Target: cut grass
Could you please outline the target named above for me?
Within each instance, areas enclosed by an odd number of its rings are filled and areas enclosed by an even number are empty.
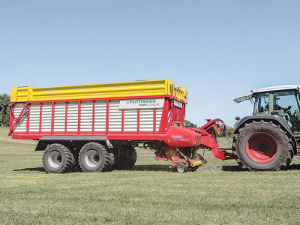
[[[210,152],[204,153],[208,163],[202,166],[195,172],[190,172],[183,174],[168,171],[168,163],[153,161],[154,154],[149,150],[138,149],[138,161],[132,171],[115,171],[104,173],[86,173],[78,172],[63,174],[46,174],[42,166],[42,152],[34,152],[36,141],[14,140],[7,136],[8,129],[0,128],[0,224],[188,224],[299,224],[299,193],[299,165],[299,159],[294,158],[290,170],[275,172],[251,172],[239,170],[235,161],[221,161],[214,158]]]

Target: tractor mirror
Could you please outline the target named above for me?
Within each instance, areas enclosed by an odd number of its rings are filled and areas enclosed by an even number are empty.
[[[252,99],[254,96],[252,93],[251,95],[239,97],[239,98],[234,99],[234,102],[238,103],[248,100]]]

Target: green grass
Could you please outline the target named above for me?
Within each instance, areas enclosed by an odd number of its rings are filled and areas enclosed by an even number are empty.
[[[0,128],[0,224],[299,224],[300,179],[299,159],[294,158],[290,170],[275,172],[254,172],[240,171],[235,161],[221,161],[214,158],[210,152],[205,153],[208,163],[199,168],[196,172],[181,174],[169,171],[167,163],[153,161],[154,154],[149,150],[138,149],[138,160],[133,171],[115,171],[104,173],[84,173],[78,172],[63,174],[46,174],[42,167],[42,152],[34,152],[36,141],[14,140],[7,136],[8,129]]]

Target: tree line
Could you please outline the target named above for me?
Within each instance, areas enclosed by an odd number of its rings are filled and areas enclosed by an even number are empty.
[[[187,120],[185,120],[185,127],[193,128],[197,128],[198,127],[197,124],[195,124]]]
[[[10,108],[10,96],[6,94],[2,94],[1,96],[0,94],[0,126],[4,126],[8,127],[9,126]]]

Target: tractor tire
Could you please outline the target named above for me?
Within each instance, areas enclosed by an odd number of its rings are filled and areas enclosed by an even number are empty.
[[[70,171],[75,163],[75,159],[73,155],[69,149],[63,145],[61,144],[56,143],[49,145],[45,150],[45,151],[43,155],[43,165],[47,173],[60,173]]]
[[[288,149],[289,149],[289,157],[288,158],[286,167],[288,167],[292,161],[293,157],[294,157],[294,153],[293,148],[294,150],[292,143],[291,145],[291,141],[290,141]]]
[[[247,123],[239,129],[237,134],[235,134],[233,142],[233,152],[237,157],[236,161],[242,168],[251,170],[256,171],[278,171],[286,168],[290,163],[292,161],[293,153],[292,141],[290,139],[282,129],[280,125],[277,125],[271,122],[261,121],[252,121],[252,123]]]
[[[117,153],[116,155],[115,162],[115,166],[113,166],[117,169],[129,170],[132,169],[136,162],[137,158],[137,154],[135,148],[131,145],[126,145],[128,146],[124,146],[121,151],[123,154],[120,155],[122,156],[117,156]]]
[[[107,170],[110,166],[110,159],[111,157],[104,146],[98,143],[94,142],[89,142],[82,147],[79,153],[78,159],[80,168],[85,172],[102,172],[107,171]]]

